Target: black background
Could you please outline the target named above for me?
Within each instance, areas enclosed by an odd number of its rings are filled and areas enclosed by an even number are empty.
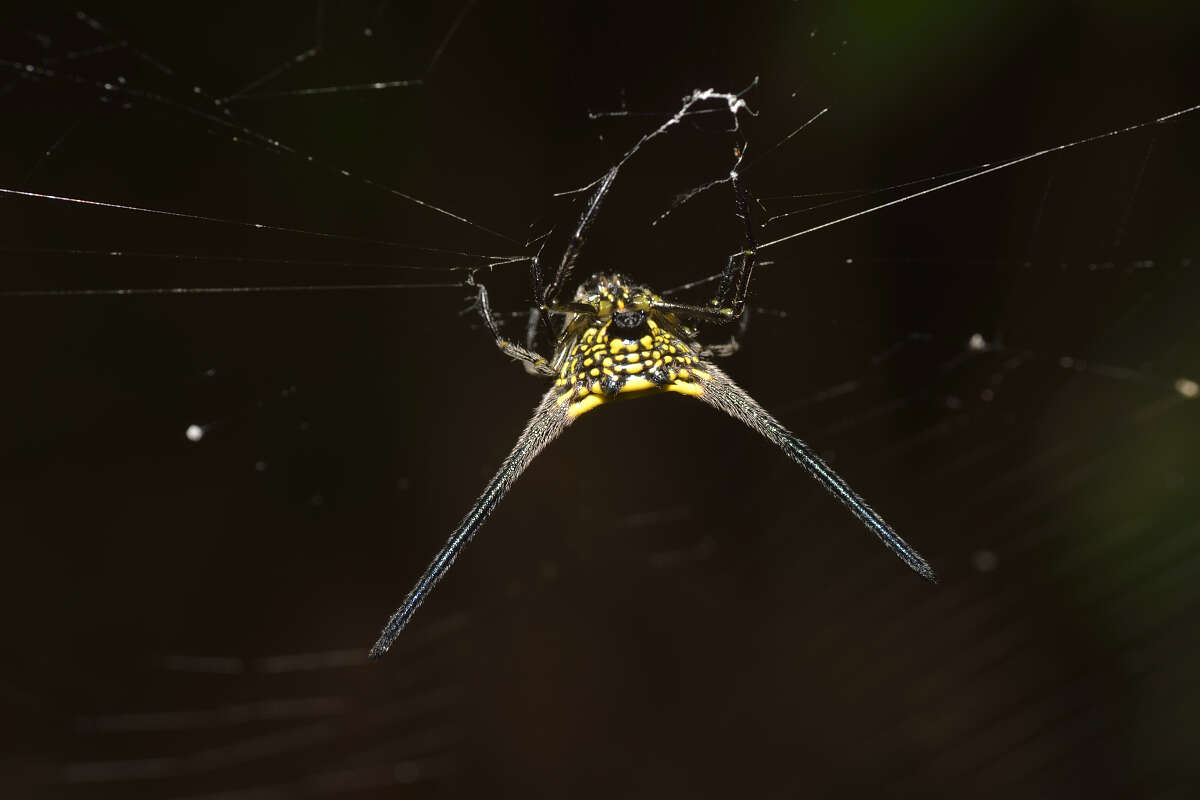
[[[786,424],[811,442],[939,568],[942,584],[926,586],[766,442],[701,405],[674,396],[614,406],[587,416],[533,464],[385,661],[367,664],[365,652],[385,619],[507,451],[544,386],[498,355],[470,313],[468,288],[30,297],[26,291],[459,283],[463,274],[394,269],[475,262],[371,241],[510,256],[547,229],[557,251],[578,210],[578,198],[552,195],[593,181],[695,89],[749,90],[747,186],[773,214],[838,198],[783,196],[893,185],[1030,153],[1198,104],[1196,20],[1174,4],[920,3],[591,4],[483,2],[469,9],[432,70],[426,70],[461,4],[331,4],[317,26],[312,5],[89,5],[99,31],[67,10],[6,15],[0,40],[0,187],[346,236],[334,239],[12,195],[0,198],[5,630],[0,678],[6,794],[73,797],[506,796],[1188,796],[1197,776],[1200,428],[1176,379],[1200,380],[1196,119],[1191,116],[1084,145],[763,250],[746,346],[725,368]],[[714,188],[652,227],[677,193],[727,173],[734,141],[725,112],[690,118],[628,161],[587,246],[579,270],[619,269],[661,288],[713,274],[740,242],[728,187]],[[313,47],[320,27],[321,51],[256,88],[259,93],[424,77],[422,86],[214,102]],[[893,191],[769,222],[764,242],[899,195]],[[499,308],[520,312],[530,297],[521,263],[486,277]],[[382,187],[423,199],[508,236],[503,239],[416,206]],[[826,106],[823,118],[771,152],[769,148]],[[188,424],[207,426],[200,443],[184,438]]]

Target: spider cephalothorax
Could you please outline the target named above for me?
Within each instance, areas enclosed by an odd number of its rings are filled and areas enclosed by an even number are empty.
[[[522,362],[528,372],[554,379],[507,458],[384,628],[370,655],[376,659],[384,654],[505,493],[538,453],[580,415],[610,400],[666,391],[692,396],[745,423],[778,446],[832,494],[918,574],[935,581],[931,566],[909,545],[807,445],[762,408],[707,357],[731,353],[736,346],[702,347],[691,324],[742,321],[756,254],[749,205],[735,169],[730,175],[738,214],[744,223],[747,247],[730,257],[711,302],[693,306],[672,302],[619,274],[596,274],[579,287],[571,301],[559,301],[559,294],[578,256],[590,224],[617,174],[615,167],[601,179],[552,277],[546,282],[537,258],[531,264],[534,301],[524,347],[502,336],[490,308],[486,289],[478,281],[477,307],[503,353]],[[535,338],[543,321],[555,337],[552,356],[547,359],[535,350]]]
[[[584,311],[570,312],[564,322],[564,332],[551,364],[557,375],[554,387],[560,391],[556,402],[566,404],[568,417],[573,418],[607,401],[660,391],[669,391],[698,396],[703,393],[697,382],[711,377],[698,366],[700,346],[692,339],[691,333],[674,314],[661,310],[662,299],[643,286],[631,285],[628,279],[618,274],[597,274],[580,286],[575,295],[575,304],[594,307],[594,314]]]

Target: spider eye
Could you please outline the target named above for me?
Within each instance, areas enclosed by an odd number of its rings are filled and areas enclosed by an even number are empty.
[[[631,310],[615,312],[612,316],[612,324],[620,335],[629,336],[636,332],[641,336],[641,330],[645,328],[648,311],[644,310]]]

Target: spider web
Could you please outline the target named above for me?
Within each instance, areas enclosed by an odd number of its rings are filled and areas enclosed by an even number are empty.
[[[817,794],[1106,794],[1172,795],[1194,782],[1197,575],[1198,355],[1196,65],[1187,40],[1196,20],[1004,4],[1003,13],[943,5],[900,19],[883,4],[764,3],[741,13],[529,4],[352,4],[182,10],[118,4],[10,17],[0,40],[0,106],[7,121],[0,158],[3,335],[6,361],[7,608],[12,609],[0,693],[10,727],[1,782],[19,795],[234,797],[391,794],[396,784],[473,795],[497,786],[543,794]],[[587,418],[537,461],[384,662],[365,663],[375,632],[507,450],[544,386],[498,355],[475,315],[469,276],[487,284],[507,335],[522,336],[532,252],[555,264],[594,180],[622,164],[573,277],[611,269],[700,301],[741,239],[727,178],[738,145],[763,244],[743,347],[722,365],[772,412],[811,443],[938,568],[943,584],[924,587],[784,458],[700,405],[673,398],[618,405]],[[711,87],[719,96],[688,106],[682,99]]]

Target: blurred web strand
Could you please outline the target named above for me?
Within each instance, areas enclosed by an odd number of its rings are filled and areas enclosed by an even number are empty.
[[[375,766],[355,766],[337,770],[329,770],[302,775],[289,782],[274,783],[212,793],[179,795],[173,800],[272,800],[276,798],[286,798],[349,794],[384,787],[417,783],[448,776],[455,772],[455,758],[439,755],[433,755],[427,758],[418,758]]]
[[[343,714],[350,710],[350,701],[344,696],[317,696],[312,697],[286,698],[220,706],[208,709],[107,714],[78,718],[75,722],[76,730],[85,733],[120,733],[158,731],[181,731],[245,725],[254,723]]]
[[[455,687],[435,690],[328,720],[244,738],[216,747],[200,749],[185,755],[100,761],[69,762],[63,770],[62,781],[66,783],[90,783],[158,779],[215,772],[299,751],[314,749],[354,732],[380,731],[388,726],[417,719],[431,712],[440,712],[454,706],[462,692]],[[445,723],[430,727],[427,721],[418,731],[395,738],[398,748],[414,755],[452,746],[462,739],[457,728]]]

